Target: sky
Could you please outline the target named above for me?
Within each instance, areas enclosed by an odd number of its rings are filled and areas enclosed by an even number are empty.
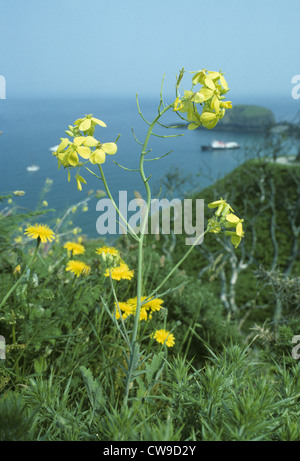
[[[224,72],[232,94],[236,96],[243,95],[285,96],[291,94],[293,76],[300,74],[299,46],[300,40],[300,0],[210,0],[92,0],[0,0],[0,74],[6,80],[6,98],[62,96],[95,96],[108,95],[123,96],[139,94],[150,95],[159,94],[162,78],[165,73],[164,88],[165,94],[173,94],[175,78],[181,68],[186,70],[184,89],[190,89],[191,83],[189,71],[195,71],[205,68]]]

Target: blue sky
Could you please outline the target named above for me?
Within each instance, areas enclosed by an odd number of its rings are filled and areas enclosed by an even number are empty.
[[[300,0],[212,0],[190,0],[185,2],[178,0],[0,0],[0,75],[5,76],[7,97],[74,96],[114,95],[155,94],[159,92],[162,75],[166,73],[165,84],[165,94],[173,94],[175,76],[183,66],[188,72],[203,69],[224,71],[233,95],[290,95],[293,75],[300,74],[299,46],[300,40]],[[190,79],[186,76],[186,88],[190,87]]]

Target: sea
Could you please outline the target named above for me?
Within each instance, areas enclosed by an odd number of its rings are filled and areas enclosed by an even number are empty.
[[[113,142],[120,136],[117,142],[118,150],[114,156],[107,155],[103,168],[108,185],[115,200],[118,204],[120,190],[127,192],[128,201],[134,198],[137,193],[145,197],[144,185],[138,172],[124,170],[120,165],[128,169],[138,169],[141,147],[147,133],[148,126],[144,119],[151,123],[156,116],[160,99],[148,96],[139,97],[140,114],[138,110],[135,96],[105,96],[73,98],[20,98],[0,100],[0,158],[1,162],[0,175],[0,196],[19,190],[26,191],[23,196],[13,198],[13,205],[20,211],[43,209],[55,210],[39,219],[52,225],[57,217],[62,217],[66,211],[89,196],[89,191],[104,190],[103,182],[82,168],[80,173],[88,183],[78,192],[73,171],[71,181],[67,181],[67,171],[62,168],[58,170],[58,164],[50,149],[60,144],[60,138],[66,137],[65,130],[79,118],[92,114],[106,123],[107,127],[96,127],[94,136],[102,142]],[[190,190],[201,190],[231,171],[250,157],[255,156],[260,146],[264,145],[265,138],[263,134],[245,132],[234,132],[218,130],[218,126],[212,130],[199,129],[191,130],[158,126],[153,132],[159,136],[150,136],[146,159],[156,158],[172,152],[159,160],[145,162],[145,172],[153,193],[153,197],[159,194],[169,175],[175,172],[186,178],[184,185],[173,192],[173,198],[181,198]],[[270,108],[273,112],[277,122],[298,120],[300,102],[292,99],[291,94],[284,97],[239,97],[234,104],[254,104]],[[97,198],[91,198],[88,204],[88,211],[83,212],[79,206],[77,213],[70,213],[71,225],[80,227],[88,238],[102,237],[97,233],[96,222],[100,212],[96,210]],[[201,146],[211,144],[212,140],[233,141],[240,143],[240,148],[235,150],[215,151],[202,151]],[[159,121],[166,126],[183,123],[174,112],[170,111]],[[288,148],[284,150],[283,155],[296,153],[300,143],[288,143]],[[0,210],[13,206],[5,201],[0,204]],[[45,195],[45,184],[51,178],[52,185]],[[31,165],[37,165],[40,169],[31,172],[26,169]],[[172,102],[172,98],[166,98],[165,104]],[[48,206],[44,208],[43,201],[47,201]],[[91,169],[98,173],[94,165]]]

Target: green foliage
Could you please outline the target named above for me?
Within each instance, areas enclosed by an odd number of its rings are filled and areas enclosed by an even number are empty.
[[[0,309],[0,334],[6,338],[6,360],[0,360],[0,440],[200,441],[221,440],[247,441],[262,440],[279,441],[300,440],[299,416],[300,412],[300,364],[291,355],[293,336],[300,333],[299,306],[299,263],[295,230],[299,224],[299,189],[300,173],[298,169],[257,160],[243,165],[229,175],[196,196],[211,201],[225,195],[225,191],[238,215],[245,218],[245,239],[234,254],[221,235],[218,242],[211,233],[165,284],[157,295],[163,299],[163,308],[148,322],[142,321],[138,339],[140,344],[131,356],[112,317],[115,299],[109,279],[103,275],[106,263],[95,253],[95,249],[104,244],[101,240],[90,241],[82,237],[86,252],[77,258],[92,266],[89,277],[73,277],[65,271],[68,257],[63,245],[71,234],[66,227],[59,241],[42,246],[33,266],[24,273],[18,286]],[[15,241],[23,233],[18,229],[37,216],[35,212],[19,215],[13,210],[9,215],[0,214],[0,259],[1,265],[0,302],[22,274],[13,272],[18,263],[23,270],[31,257],[35,242]],[[181,236],[153,240],[149,234],[145,239],[142,296],[148,295],[167,275],[187,249]],[[235,287],[236,310],[231,310],[220,295],[230,280],[234,255],[247,267],[238,275]],[[130,268],[137,268],[138,248],[125,237],[114,243]],[[115,282],[115,293],[120,302],[136,295],[136,279]],[[175,335],[175,346],[168,348],[150,339],[150,335],[156,328],[167,328]],[[127,406],[123,402],[128,366],[131,370],[130,392]],[[125,323],[130,331],[132,324],[128,318]]]

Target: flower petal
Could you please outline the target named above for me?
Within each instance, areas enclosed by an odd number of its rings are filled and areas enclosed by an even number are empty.
[[[90,147],[94,147],[98,145],[98,143],[97,139],[96,139],[92,136],[86,136],[85,140],[84,141],[84,145]]]
[[[91,126],[91,119],[89,118],[84,119],[81,123],[80,122],[79,129],[82,131],[87,131]]]
[[[92,117],[91,120],[97,124],[103,127],[104,127],[108,126],[101,120],[94,117]]]
[[[89,147],[82,146],[78,146],[80,147],[77,147],[77,151],[79,155],[85,159],[89,159],[90,155],[91,155],[91,151]]]
[[[105,152],[106,153],[110,155],[114,155],[117,151],[117,145],[115,143],[111,142],[110,143],[106,143],[102,144],[102,148]]]
[[[105,162],[105,153],[103,149],[96,149],[91,155],[89,159],[92,164],[101,164]]]

